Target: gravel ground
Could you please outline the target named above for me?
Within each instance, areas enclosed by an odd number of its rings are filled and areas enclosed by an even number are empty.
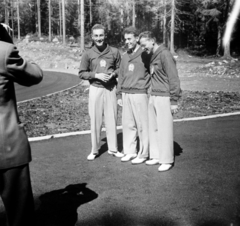
[[[21,121],[25,123],[27,134],[31,137],[42,136],[52,134],[86,130],[90,130],[90,119],[88,113],[88,91],[85,91],[87,88],[80,85],[73,89],[26,102],[18,104],[18,109]],[[235,112],[240,110],[239,102],[240,100],[240,93],[236,92],[226,92],[220,91],[216,92],[196,91],[183,91],[181,100],[180,101],[180,110],[174,117],[175,119],[209,115],[225,113]],[[118,125],[121,125],[121,106],[118,109]]]

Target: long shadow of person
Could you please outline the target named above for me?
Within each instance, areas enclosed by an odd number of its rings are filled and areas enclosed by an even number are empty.
[[[77,209],[81,205],[91,201],[97,198],[99,196],[95,192],[90,189],[86,187],[86,183],[81,184],[69,185],[66,188],[52,191],[44,194],[39,197],[41,203],[36,213],[36,226],[74,226],[78,219]]]

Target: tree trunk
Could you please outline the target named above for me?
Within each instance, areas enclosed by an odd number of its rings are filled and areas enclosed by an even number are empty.
[[[228,59],[229,59],[231,58],[230,49],[231,36],[228,41],[227,39],[227,43],[225,43],[224,48],[223,58]],[[231,6],[229,1],[228,0],[224,11],[225,19],[224,17],[225,21],[225,32],[226,34],[227,25],[228,27],[227,17]],[[235,4],[236,4],[235,7],[237,6],[237,3],[240,3],[236,1]],[[224,33],[222,38],[224,39],[224,34],[225,35]],[[223,44],[224,42],[224,41],[223,39]],[[232,15],[234,15],[233,13]]]
[[[174,55],[176,55],[176,53],[174,49],[174,39],[175,23],[175,0],[172,0],[172,4],[171,17],[171,33],[170,38],[171,36],[170,47],[170,52]]]
[[[18,39],[19,41],[21,36],[20,35],[20,19],[19,6],[20,2],[19,4],[19,0],[17,0],[17,17],[18,31]]]
[[[133,0],[132,13],[132,26],[135,27],[136,27],[136,13],[135,4],[135,0]]]
[[[163,16],[163,43],[166,47],[167,45],[167,32],[166,25],[167,15],[166,0],[163,0],[164,13]]]
[[[65,22],[66,24],[65,19],[65,0],[62,0],[62,16],[63,30],[63,42],[64,46],[66,43],[66,29]]]
[[[3,22],[7,25],[9,25],[9,9],[8,0],[4,0],[5,8],[5,22]]]
[[[41,37],[41,16],[40,1],[42,0],[37,0],[37,10],[38,14],[37,12],[38,16],[38,37]]]
[[[92,14],[92,2],[93,1],[89,0],[90,7],[89,9],[89,13],[90,19],[88,20],[90,20],[89,24],[90,26],[90,30],[92,26],[92,19],[93,21]]]
[[[12,30],[12,37],[14,40],[14,0],[12,0],[11,3],[12,7],[11,5],[11,16]]]
[[[49,42],[53,41],[52,40],[52,35],[51,32],[52,34],[51,21],[51,13],[52,15],[51,10],[52,12],[51,7],[51,0],[49,0],[48,8],[49,10]]]
[[[131,25],[130,24],[130,20],[129,9],[129,5],[128,1],[126,1],[126,5],[127,19],[127,26]]]
[[[84,0],[81,0],[81,50],[83,53],[84,49]]]
[[[220,52],[222,41],[222,36],[221,32],[222,34],[222,29],[220,25],[218,25],[218,33],[217,42],[217,46],[216,55],[219,56],[220,56]]]
[[[107,10],[107,23],[108,31],[111,31],[111,23],[110,10]]]
[[[224,46],[224,53],[223,58],[226,59],[231,59],[230,48],[230,43],[228,43],[228,44]]]
[[[121,32],[123,29],[124,15],[123,6],[124,8],[123,4],[121,4],[120,9],[120,22]]]
[[[61,0],[59,0],[59,36],[62,37],[62,14],[61,11],[62,13],[61,7],[62,9],[61,4]]]

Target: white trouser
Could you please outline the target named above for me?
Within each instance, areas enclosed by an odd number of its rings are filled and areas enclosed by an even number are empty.
[[[137,153],[137,137],[139,137],[139,147],[138,156],[141,158],[148,158],[149,147],[148,124],[148,99],[147,94],[136,94],[122,93],[123,107],[122,115],[123,137],[123,146],[124,154],[132,154]]]
[[[173,119],[171,111],[170,97],[156,96],[151,96],[149,100],[149,125],[150,147],[150,159],[158,159],[160,163],[174,163],[173,136]]]
[[[91,136],[92,148],[91,152],[97,154],[100,148],[101,130],[104,116],[104,120],[106,129],[106,135],[107,139],[108,149],[114,152],[118,151],[117,140],[117,106],[116,91],[116,87],[110,90],[105,88],[97,87],[90,85],[89,94],[89,112],[91,123]]]

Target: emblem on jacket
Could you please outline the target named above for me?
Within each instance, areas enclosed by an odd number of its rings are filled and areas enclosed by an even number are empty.
[[[100,67],[106,67],[106,62],[103,58],[100,62]]]
[[[129,71],[134,71],[134,64],[129,64]]]

